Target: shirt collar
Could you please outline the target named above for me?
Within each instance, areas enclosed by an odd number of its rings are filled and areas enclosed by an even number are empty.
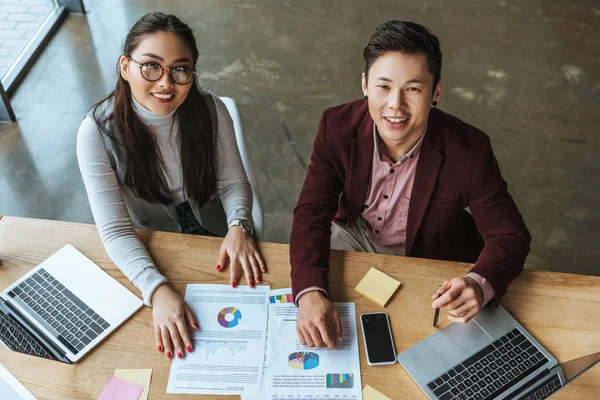
[[[427,124],[424,130],[418,141],[417,141],[409,151],[398,160],[394,163],[403,163],[406,159],[411,158],[418,154],[423,141],[423,139],[427,130]],[[378,132],[376,124],[373,121],[373,131],[375,146],[375,150],[380,161],[383,161],[383,155],[381,149],[381,138]]]

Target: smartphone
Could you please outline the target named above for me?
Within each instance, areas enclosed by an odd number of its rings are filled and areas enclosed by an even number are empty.
[[[387,313],[383,312],[365,313],[360,315],[361,324],[366,355],[368,364],[372,366],[396,364],[396,355],[391,330]]]

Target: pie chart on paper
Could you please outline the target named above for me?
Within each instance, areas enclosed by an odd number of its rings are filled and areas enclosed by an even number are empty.
[[[319,357],[316,353],[310,352],[294,352],[289,355],[288,362],[288,366],[295,369],[300,370],[307,370],[315,368],[319,365]]]
[[[231,328],[237,326],[239,322],[242,317],[241,311],[234,307],[227,307],[222,309],[217,316],[218,323],[222,326],[226,328]]]

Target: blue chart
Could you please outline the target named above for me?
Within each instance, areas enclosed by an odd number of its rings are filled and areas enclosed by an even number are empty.
[[[241,311],[234,307],[226,307],[221,310],[217,316],[217,320],[220,325],[226,328],[231,328],[237,326],[239,322],[242,317]]]
[[[222,347],[227,348],[233,356],[237,352],[244,351],[247,349],[248,341],[216,341],[200,340],[196,342],[196,348],[205,348],[206,352],[206,358],[208,358],[210,354],[215,354]]]
[[[301,370],[307,370],[315,368],[319,365],[319,357],[316,353],[308,352],[295,352],[290,354],[288,358],[288,366],[294,369]]]

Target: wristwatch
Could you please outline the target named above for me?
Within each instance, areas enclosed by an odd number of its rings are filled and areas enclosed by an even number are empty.
[[[233,226],[237,226],[241,228],[244,233],[249,233],[251,236],[253,232],[253,226],[252,222],[245,219],[244,219],[237,218],[232,220],[229,224],[229,229]]]

